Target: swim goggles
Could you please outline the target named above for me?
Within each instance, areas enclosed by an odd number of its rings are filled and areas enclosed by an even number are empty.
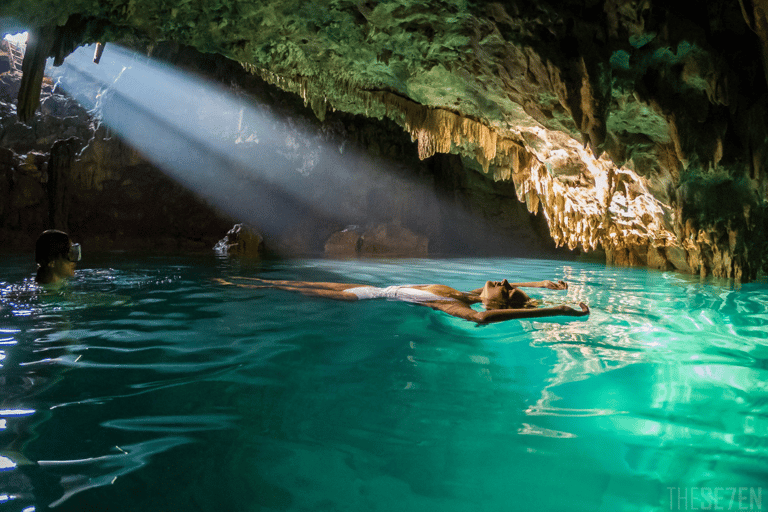
[[[76,244],[71,244],[67,257],[70,262],[76,262],[81,260],[81,248],[80,244],[74,243]]]

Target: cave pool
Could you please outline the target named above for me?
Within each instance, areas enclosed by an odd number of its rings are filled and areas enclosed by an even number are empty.
[[[538,259],[314,260],[246,262],[212,256],[141,256],[117,253],[84,258],[75,279],[58,292],[36,293],[29,289],[31,255],[4,256],[2,265],[0,316],[0,510],[135,511],[556,511],[768,510],[768,283],[738,285],[670,272],[609,267],[593,262]],[[530,290],[546,303],[590,304],[588,319],[561,318],[502,323],[482,327],[409,303],[378,301],[350,303],[304,297],[277,290],[252,290],[220,286],[211,279],[236,275],[378,284],[443,283],[465,290],[481,286],[486,279],[568,280],[569,291]]]

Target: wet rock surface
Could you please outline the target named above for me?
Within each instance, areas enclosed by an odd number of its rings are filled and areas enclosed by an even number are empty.
[[[325,243],[325,255],[334,256],[391,257],[426,257],[429,253],[429,239],[425,236],[419,235],[406,228],[394,223],[369,226],[366,230],[356,226],[334,233]]]
[[[263,238],[252,228],[248,227],[243,224],[236,224],[227,232],[225,237],[218,241],[214,247],[214,250],[221,255],[246,257],[259,257],[264,255],[264,243]]]
[[[268,136],[248,126],[248,118],[242,118],[240,128],[233,126],[232,154],[247,158],[265,144],[278,146],[279,162],[295,187],[312,190],[312,197],[329,215],[294,200],[286,193],[265,183],[261,184],[279,222],[266,222],[258,216],[246,219],[263,238],[262,254],[285,256],[334,255],[334,250],[325,251],[328,239],[351,221],[368,227],[391,224],[417,241],[409,245],[395,236],[368,234],[367,255],[475,254],[480,247],[486,254],[508,254],[509,244],[498,241],[526,239],[516,254],[525,255],[553,250],[546,227],[530,223],[530,215],[515,198],[514,186],[499,191],[488,177],[465,168],[465,163],[458,155],[439,155],[420,161],[413,142],[394,123],[330,112],[322,122],[292,94],[282,92],[234,64],[178,45],[163,45],[153,48],[153,55],[183,68],[234,84],[239,94],[248,94],[259,107],[279,119]],[[27,166],[34,178],[26,179],[38,199],[32,202],[39,221],[15,223],[8,232],[33,232],[14,244],[23,246],[50,221],[101,248],[147,248],[165,250],[211,248],[231,221],[190,194],[147,161],[138,150],[131,147],[66,97],[43,92],[40,111],[29,126],[15,119],[12,105],[6,105],[6,144],[16,150],[8,152],[11,168],[24,158],[16,153],[34,147],[37,165]],[[50,126],[61,126],[60,135],[70,135],[75,128],[77,136],[57,140],[49,146],[31,136],[35,131],[49,133]],[[59,169],[60,186],[54,187],[57,200],[51,203],[51,163],[65,162]],[[464,224],[471,233],[456,244],[457,222]],[[339,180],[339,165],[359,171]],[[362,254],[359,247],[345,255]],[[23,135],[12,136],[17,128]]]
[[[391,121],[414,139],[419,159],[446,152],[477,163],[463,166],[467,172],[478,172],[501,184],[513,183],[529,211],[544,214],[554,243],[586,251],[603,251],[614,263],[651,266],[750,280],[766,269],[766,120],[768,39],[763,6],[753,2],[712,1],[695,6],[688,2],[609,0],[582,3],[552,2],[376,2],[338,1],[322,6],[301,2],[244,4],[224,1],[205,9],[188,2],[156,3],[149,0],[134,0],[126,10],[119,1],[58,3],[11,0],[0,13],[19,16],[24,23],[44,29],[56,18],[65,40],[172,40],[239,63],[266,81],[298,95],[320,120],[338,111]],[[739,209],[709,209],[704,202],[724,183],[737,183]],[[69,48],[61,43],[50,50],[61,57]]]
[[[401,226],[394,224],[385,224],[371,227],[361,235],[360,254],[366,256],[401,256],[418,257],[427,255],[429,242],[426,237],[420,236]]]
[[[177,251],[209,251],[230,220],[220,215],[154,168],[136,152],[111,135],[70,98],[54,91],[51,81],[47,81],[41,100],[41,109],[28,124],[19,122],[13,104],[0,101],[0,236],[3,251],[31,250],[38,235],[45,229],[56,228],[67,231],[90,251],[117,249]],[[0,97],[6,99],[18,92],[19,74],[12,70],[0,75]]]

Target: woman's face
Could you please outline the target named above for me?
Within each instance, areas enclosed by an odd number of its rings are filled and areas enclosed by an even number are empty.
[[[505,278],[502,282],[494,281],[487,281],[480,295],[484,305],[491,305],[497,307],[504,307],[508,308],[521,307],[530,299],[523,291],[518,288],[511,286]]]
[[[74,277],[75,273],[76,262],[80,259],[80,248],[79,244],[72,244],[70,240],[70,247],[67,255],[60,256],[48,264],[52,273],[52,282],[58,281],[64,278]]]
[[[50,263],[55,280],[61,279],[67,277],[74,277],[75,273],[76,262],[72,261],[65,257],[60,257]]]

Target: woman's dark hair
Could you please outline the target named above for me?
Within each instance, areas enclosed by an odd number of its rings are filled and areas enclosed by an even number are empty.
[[[510,298],[510,300],[504,301],[489,301],[484,303],[485,310],[504,309],[521,309],[536,308],[540,302],[535,299],[529,298],[526,300],[518,300]]]
[[[69,236],[64,232],[57,230],[47,230],[38,237],[35,248],[35,260],[38,265],[37,274],[37,281],[41,283],[49,282],[51,271],[47,264],[61,257],[67,257],[71,246],[71,242]]]

